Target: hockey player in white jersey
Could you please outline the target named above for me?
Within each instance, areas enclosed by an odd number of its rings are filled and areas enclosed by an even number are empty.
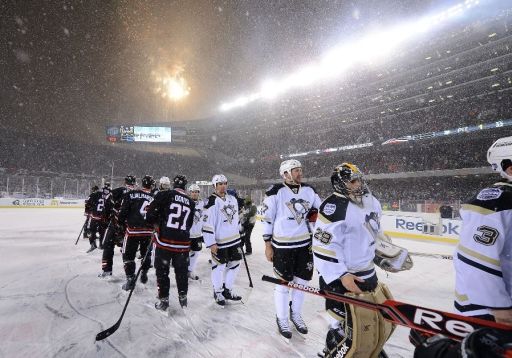
[[[482,190],[471,200],[462,206],[460,213],[463,223],[459,242],[454,259],[454,264],[456,272],[456,292],[455,307],[458,312],[464,315],[493,320],[504,323],[512,324],[512,137],[506,137],[498,140],[488,149],[487,158],[493,169],[502,175],[503,180]]]
[[[313,260],[311,250],[311,233],[308,225],[309,215],[317,210],[321,203],[321,199],[312,187],[302,182],[302,164],[296,160],[287,160],[281,163],[279,171],[284,182],[272,186],[267,190],[260,214],[263,225],[263,238],[265,242],[265,253],[267,260],[273,262],[274,273],[278,278],[302,284],[306,284],[312,278],[313,270]],[[279,331],[283,337],[290,339],[292,334],[289,322],[289,317],[299,333],[307,334],[308,329],[301,315],[304,298],[304,292],[297,290],[292,290],[290,299],[289,288],[282,286],[276,286],[274,290],[274,296],[276,312],[276,321]]]
[[[217,304],[224,306],[227,300],[239,301],[242,298],[234,292],[233,287],[240,268],[240,261],[242,257],[240,242],[241,244],[239,229],[239,209],[236,197],[228,194],[227,191],[228,182],[224,175],[220,174],[213,177],[212,181],[215,191],[208,199],[204,207],[203,216],[203,225],[202,229],[204,241],[207,248],[211,249],[212,261],[212,270],[211,277],[214,293],[214,298]]]
[[[378,303],[392,297],[386,286],[378,282],[374,265],[375,251],[375,239],[373,231],[380,215],[380,205],[377,199],[369,192],[362,173],[355,164],[343,163],[335,168],[331,176],[331,182],[334,190],[333,194],[323,201],[320,207],[314,230],[313,243],[314,264],[319,273],[320,288],[346,294],[357,294],[359,298]],[[336,357],[341,356],[349,358],[356,357],[364,358],[387,357],[382,349],[393,330],[393,326],[374,311],[326,299],[326,309],[329,314],[330,326],[326,339],[326,346],[323,353],[325,357]]]
[[[193,225],[190,231],[191,249],[189,256],[190,260],[188,270],[188,278],[193,280],[197,280],[200,278],[194,273],[196,266],[200,251],[201,251],[203,242],[202,229],[203,222],[202,221],[202,213],[204,209],[204,203],[199,197],[200,193],[200,189],[199,185],[195,184],[191,184],[188,189],[189,194],[192,199],[196,203],[195,207]]]

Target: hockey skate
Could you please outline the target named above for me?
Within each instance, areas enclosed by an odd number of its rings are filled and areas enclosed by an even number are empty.
[[[135,286],[135,277],[133,276],[128,276],[126,282],[122,287],[123,290],[128,291],[132,290]]]
[[[85,252],[88,253],[89,253],[95,250],[97,247],[95,244],[91,244],[90,248]]]
[[[110,278],[112,275],[112,271],[103,271],[97,276],[100,278]]]
[[[282,336],[288,340],[291,339],[292,335],[292,333],[289,324],[288,319],[280,319],[277,317],[276,316],[276,321],[279,332]]]
[[[221,306],[225,306],[226,302],[225,298],[223,294],[223,292],[214,292],[214,297],[217,304]]]
[[[180,294],[178,298],[179,300],[180,306],[183,308],[187,307],[187,295],[185,294]]]
[[[189,279],[194,280],[199,280],[199,276],[195,275],[192,271],[188,271],[188,274],[187,275]]]
[[[302,334],[306,334],[308,333],[308,329],[305,323],[300,314],[301,313],[294,313],[290,306],[290,319],[294,325],[297,331]]]
[[[167,311],[167,310],[169,306],[169,299],[167,298],[160,298],[158,302],[155,303],[155,308],[160,311]]]
[[[144,284],[146,284],[148,281],[147,270],[142,270],[141,273],[140,278],[140,282]]]
[[[230,290],[226,288],[224,288],[224,290],[222,293],[222,294],[226,300],[239,301],[243,298],[242,297],[238,295],[232,290]]]

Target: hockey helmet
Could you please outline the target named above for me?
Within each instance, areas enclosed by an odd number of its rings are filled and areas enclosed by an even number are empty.
[[[286,172],[290,173],[292,169],[297,168],[302,168],[302,165],[299,160],[291,159],[290,160],[286,160],[281,163],[280,165],[279,172],[281,177],[285,178],[285,174]]]
[[[170,189],[170,179],[166,176],[164,176],[159,179],[159,183],[160,189],[165,190]]]
[[[218,174],[213,176],[212,181],[213,186],[216,187],[217,184],[222,183],[227,183],[227,178],[222,174]]]
[[[188,191],[191,192],[200,192],[201,190],[199,186],[200,185],[195,184],[191,184],[188,188]]]
[[[360,203],[362,196],[368,192],[367,186],[364,178],[363,174],[357,166],[353,164],[345,162],[335,167],[331,176],[331,183],[334,191],[344,195],[348,197],[354,197]],[[359,180],[362,184],[356,189],[351,189],[348,187],[348,183],[355,182],[353,181]]]
[[[136,177],[132,175],[127,175],[125,178],[125,184],[128,185],[132,186],[136,185]]]
[[[95,185],[91,187],[91,192],[94,192],[99,191],[99,187],[96,185]]]
[[[150,189],[154,184],[155,183],[153,177],[149,175],[147,175],[143,177],[141,181],[143,188]]]
[[[493,170],[499,173],[502,177],[512,181],[512,176],[506,173],[508,167],[512,166],[512,136],[499,139],[491,145],[487,153],[487,159]]]
[[[178,175],[175,176],[173,180],[173,188],[179,188],[185,190],[187,183],[188,182],[186,177],[187,176],[178,174]]]

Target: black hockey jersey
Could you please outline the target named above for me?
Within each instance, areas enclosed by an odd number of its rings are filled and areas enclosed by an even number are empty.
[[[109,200],[106,201],[106,215],[108,218],[117,217],[119,213],[124,195],[128,192],[128,188],[124,187],[119,187],[112,190],[109,197]]]
[[[188,252],[190,249],[190,230],[193,224],[195,207],[194,201],[182,189],[173,189],[159,192],[155,197],[153,201],[148,207],[146,218],[147,223],[158,226],[155,236],[155,240],[157,247],[174,252]]]
[[[121,208],[119,214],[119,222],[122,224],[126,224],[126,232],[128,236],[144,236],[151,235],[153,231],[152,226],[147,223],[145,219],[147,207],[153,200],[153,197],[149,191],[139,190],[133,190],[126,193],[123,198]]]
[[[103,195],[101,191],[96,191],[91,193],[89,197],[85,202],[85,213],[93,219],[98,220],[103,220],[104,218],[105,204],[105,200]]]

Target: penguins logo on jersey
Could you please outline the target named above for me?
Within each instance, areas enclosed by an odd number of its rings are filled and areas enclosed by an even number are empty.
[[[234,215],[236,214],[236,210],[234,206],[231,204],[227,204],[229,205],[226,205],[220,210],[224,215],[226,218],[227,219],[223,222],[228,222],[231,224],[233,220]]]
[[[200,209],[196,209],[194,212],[194,216],[193,223],[196,224],[201,220],[201,218],[202,210]]]
[[[365,225],[370,232],[371,233],[375,233],[379,232],[380,226],[378,214],[375,212],[371,212],[370,214],[366,215],[365,220]]]
[[[265,212],[269,209],[267,205],[268,204],[263,203],[261,208],[260,211],[261,215],[265,214]]]
[[[287,219],[294,220],[299,224],[303,221],[305,216],[309,211],[310,207],[311,209],[311,205],[309,202],[302,199],[297,199],[293,198],[290,200],[291,201],[286,203],[287,208],[288,207],[291,212],[293,216]]]

